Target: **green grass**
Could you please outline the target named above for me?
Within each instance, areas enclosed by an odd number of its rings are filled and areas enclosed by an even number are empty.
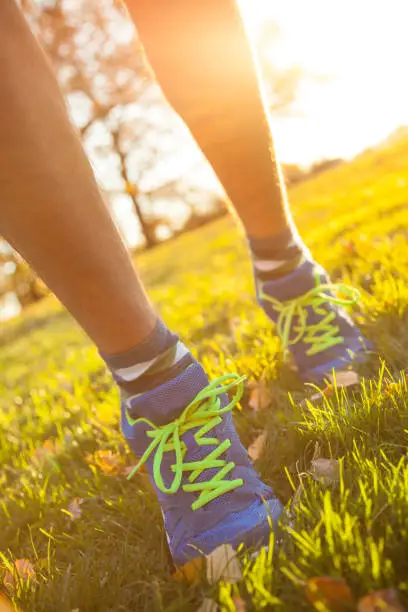
[[[360,388],[301,406],[306,393],[293,372],[282,362],[280,345],[266,317],[255,305],[250,266],[243,238],[228,218],[141,255],[137,262],[151,294],[167,324],[180,333],[213,378],[231,370],[248,376],[250,380],[266,379],[274,394],[271,408],[255,414],[248,407],[248,392],[235,421],[246,446],[265,428],[268,433],[265,449],[256,466],[284,503],[289,501],[301,481],[302,485],[291,523],[285,527],[284,542],[273,558],[265,554],[246,562],[242,583],[211,588],[202,580],[190,586],[173,581],[161,524],[160,511],[143,474],[128,482],[124,476],[106,474],[86,457],[102,449],[122,454],[125,465],[134,462],[119,432],[117,394],[96,351],[66,312],[50,299],[29,310],[24,317],[3,326],[0,335],[0,550],[4,559],[29,558],[36,568],[38,582],[20,586],[17,595],[21,610],[48,611],[196,610],[205,595],[219,598],[225,610],[234,610],[231,598],[239,592],[249,611],[277,607],[288,612],[312,609],[305,597],[304,584],[313,576],[344,577],[357,598],[373,590],[391,586],[399,589],[401,601],[408,606],[408,395],[405,374],[408,350],[408,250],[406,246],[408,222],[408,140],[370,152],[291,191],[291,202],[302,233],[318,259],[329,269],[334,279],[352,283],[362,291],[363,298],[352,314],[385,362],[376,357],[364,371],[366,379]],[[317,441],[323,457],[341,459],[341,481],[330,488],[316,481],[308,474]],[[82,516],[73,522],[65,511],[74,498],[83,498]],[[50,455],[40,450],[46,440],[52,440],[56,449]]]

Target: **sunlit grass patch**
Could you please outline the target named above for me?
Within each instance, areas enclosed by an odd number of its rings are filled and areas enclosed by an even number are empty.
[[[125,470],[135,462],[124,444],[118,425],[118,396],[97,352],[71,318],[52,300],[47,300],[0,330],[0,522],[1,580],[16,560],[29,560],[35,570],[35,580],[28,580],[10,594],[23,610],[48,611],[197,610],[205,596],[218,600],[224,610],[280,609],[290,611],[318,609],[326,587],[339,598],[350,596],[349,609],[356,610],[359,598],[374,590],[396,588],[401,602],[408,607],[408,440],[408,392],[406,375],[408,347],[408,251],[406,247],[408,220],[408,142],[367,154],[296,188],[291,195],[301,233],[336,281],[353,283],[361,292],[361,299],[351,313],[375,348],[369,363],[358,371],[364,380],[345,391],[334,387],[316,399],[316,390],[304,388],[290,366],[282,364],[281,346],[264,314],[257,308],[245,242],[228,218],[191,233],[136,258],[151,295],[168,325],[179,332],[213,379],[231,370],[248,377],[247,389],[234,420],[246,447],[262,435],[255,466],[289,509],[280,540],[256,557],[242,559],[243,579],[234,584],[223,583],[214,588],[204,580],[190,584],[175,582],[161,525],[161,514],[145,473],[127,482]],[[326,467],[334,466],[335,477],[316,477],[316,452]]]

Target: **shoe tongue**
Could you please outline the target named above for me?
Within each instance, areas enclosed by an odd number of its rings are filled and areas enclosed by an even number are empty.
[[[267,294],[281,302],[292,300],[301,296],[316,286],[316,275],[323,284],[328,281],[325,271],[315,263],[311,261],[306,261],[291,273],[275,280],[265,282],[263,285],[263,291]]]
[[[205,386],[209,383],[207,375],[200,364],[194,363],[176,377],[154,389],[134,397],[128,400],[128,404],[132,418],[137,418],[144,417],[159,426],[169,423],[179,416],[186,407]]]

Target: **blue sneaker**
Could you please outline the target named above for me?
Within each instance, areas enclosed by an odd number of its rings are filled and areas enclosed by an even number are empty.
[[[363,361],[370,347],[358,328],[346,313],[344,307],[351,306],[359,300],[359,291],[344,284],[332,284],[325,271],[313,261],[307,260],[291,273],[278,279],[264,282],[257,281],[257,293],[259,302],[268,316],[275,322],[277,331],[282,341],[285,357],[291,353],[300,375],[304,382],[322,383],[332,372],[349,369],[353,363]]]
[[[236,375],[226,375],[210,383],[201,365],[196,362],[175,378],[155,389],[134,397],[122,404],[122,429],[132,450],[141,459],[130,476],[145,464],[162,509],[165,529],[171,553],[176,566],[181,566],[196,558],[210,553],[223,544],[230,544],[235,549],[241,544],[251,548],[268,544],[272,524],[276,528],[282,507],[270,488],[262,483],[251,464],[246,451],[240,442],[232,421],[231,410],[242,397],[244,380]],[[191,402],[192,381],[194,388],[203,388]],[[226,392],[236,386],[236,394],[230,402]]]

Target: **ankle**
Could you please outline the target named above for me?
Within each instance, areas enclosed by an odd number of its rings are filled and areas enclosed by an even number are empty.
[[[307,259],[313,258],[294,227],[289,226],[277,234],[264,237],[260,237],[248,236],[249,245],[252,255],[254,267],[254,275],[258,281],[265,282],[285,275],[291,272]]]
[[[102,355],[121,391],[122,395],[127,396],[139,395],[157,387],[175,377],[195,361],[188,349],[181,341],[178,335],[171,332],[159,318],[154,329],[144,341],[123,353],[112,355]]]

